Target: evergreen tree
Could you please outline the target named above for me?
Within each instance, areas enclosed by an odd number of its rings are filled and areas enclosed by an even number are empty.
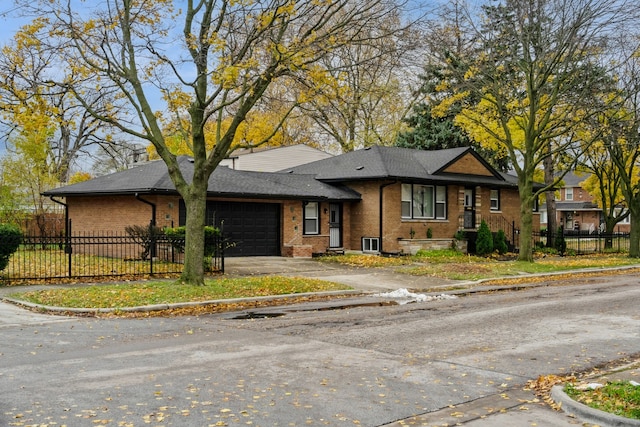
[[[20,229],[13,225],[7,224],[0,224],[0,271],[4,270],[8,266],[10,257],[13,253],[17,251],[22,241],[22,233]]]
[[[478,230],[477,238],[476,243],[476,254],[481,256],[488,255],[492,253],[494,248],[493,245],[493,237],[491,232],[486,222],[483,220]]]
[[[403,121],[411,128],[399,134],[395,145],[399,147],[426,150],[436,150],[461,147],[472,147],[496,169],[504,172],[508,171],[508,159],[495,153],[483,147],[472,139],[459,127],[453,122],[453,117],[433,117],[431,113],[431,107],[423,102],[413,107],[412,114]]]
[[[506,236],[503,230],[501,229],[500,228],[494,237],[493,245],[495,250],[500,254],[504,254],[508,251],[508,247],[506,241]]]
[[[431,109],[427,104],[421,103],[413,107],[411,116],[407,117],[404,121],[411,129],[401,133],[398,138],[396,145],[400,147],[427,150],[436,150],[446,148],[452,148],[472,145],[472,142],[465,133],[448,118],[434,118],[431,114]]]

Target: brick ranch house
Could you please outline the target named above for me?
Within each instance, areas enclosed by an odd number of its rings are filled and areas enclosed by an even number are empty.
[[[458,148],[435,151],[425,151],[394,147],[375,146],[297,166],[278,172],[262,172],[235,170],[220,166],[213,172],[208,185],[207,224],[219,226],[223,225],[225,236],[236,245],[227,251],[227,256],[273,256],[306,257],[332,250],[396,253],[412,251],[410,244],[419,240],[451,244],[455,233],[460,230],[475,231],[483,219],[490,224],[514,224],[519,229],[519,197],[515,177],[498,172],[471,148]],[[185,224],[185,209],[162,161],[152,161],[124,171],[48,191],[43,194],[64,203],[73,225],[73,232],[122,232],[128,225],[146,225],[153,219],[159,228]],[[186,177],[193,174],[193,162],[187,157],[179,157],[179,164]]]

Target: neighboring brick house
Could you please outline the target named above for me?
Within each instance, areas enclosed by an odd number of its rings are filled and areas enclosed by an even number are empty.
[[[559,197],[556,201],[556,221],[559,226],[563,226],[566,233],[577,232],[584,234],[592,234],[598,232],[603,221],[603,213],[601,208],[595,203],[592,195],[581,186],[582,182],[589,178],[590,174],[577,174],[569,171],[563,179],[563,186],[558,190]],[[630,222],[628,217],[616,225],[615,232],[626,233],[630,232]],[[542,228],[547,228],[547,213],[546,204],[541,204],[540,209],[541,216],[540,223]]]
[[[376,146],[285,169],[281,172],[254,172],[218,167],[209,180],[207,222],[213,225],[223,224],[225,235],[236,244],[227,254],[231,256],[305,256],[337,249],[377,252],[401,252],[403,240],[426,238],[427,229],[431,229],[432,238],[451,242],[458,229],[475,230],[482,220],[497,225],[496,219],[519,227],[519,198],[515,177],[497,172],[472,149],[462,148],[434,151],[424,151],[393,147]],[[123,171],[43,193],[57,200],[64,199],[74,232],[122,232],[127,225],[147,225],[153,219],[159,227],[183,225],[185,221],[184,205],[169,178],[163,161],[154,161]],[[193,163],[188,157],[181,157],[178,162],[186,177],[192,174]]]

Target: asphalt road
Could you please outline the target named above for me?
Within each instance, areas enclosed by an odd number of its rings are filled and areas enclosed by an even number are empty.
[[[187,318],[112,319],[68,318],[30,313],[2,305],[0,324],[0,426],[238,426],[242,425],[263,426],[380,426],[419,415],[423,425],[444,425],[437,415],[444,409],[453,418],[463,405],[489,397],[506,400],[517,399],[537,413],[529,425],[543,418],[557,420],[537,424],[548,426],[582,425],[579,421],[558,415],[521,390],[524,383],[543,374],[564,374],[587,370],[602,363],[640,353],[640,289],[637,276],[613,276],[582,279],[556,286],[542,286],[527,290],[483,294],[393,306],[368,306],[321,310],[322,305],[305,305]],[[488,417],[501,407],[481,405]]]

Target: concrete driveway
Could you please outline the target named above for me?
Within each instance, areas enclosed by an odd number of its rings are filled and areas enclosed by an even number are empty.
[[[305,258],[263,257],[238,257],[225,259],[225,274],[232,276],[267,275],[301,276],[320,279],[344,284],[365,292],[383,292],[403,288],[419,290],[450,286],[461,282],[457,281],[425,276],[413,276],[405,274],[401,274],[394,272],[397,267],[377,268],[364,268],[352,267]]]

